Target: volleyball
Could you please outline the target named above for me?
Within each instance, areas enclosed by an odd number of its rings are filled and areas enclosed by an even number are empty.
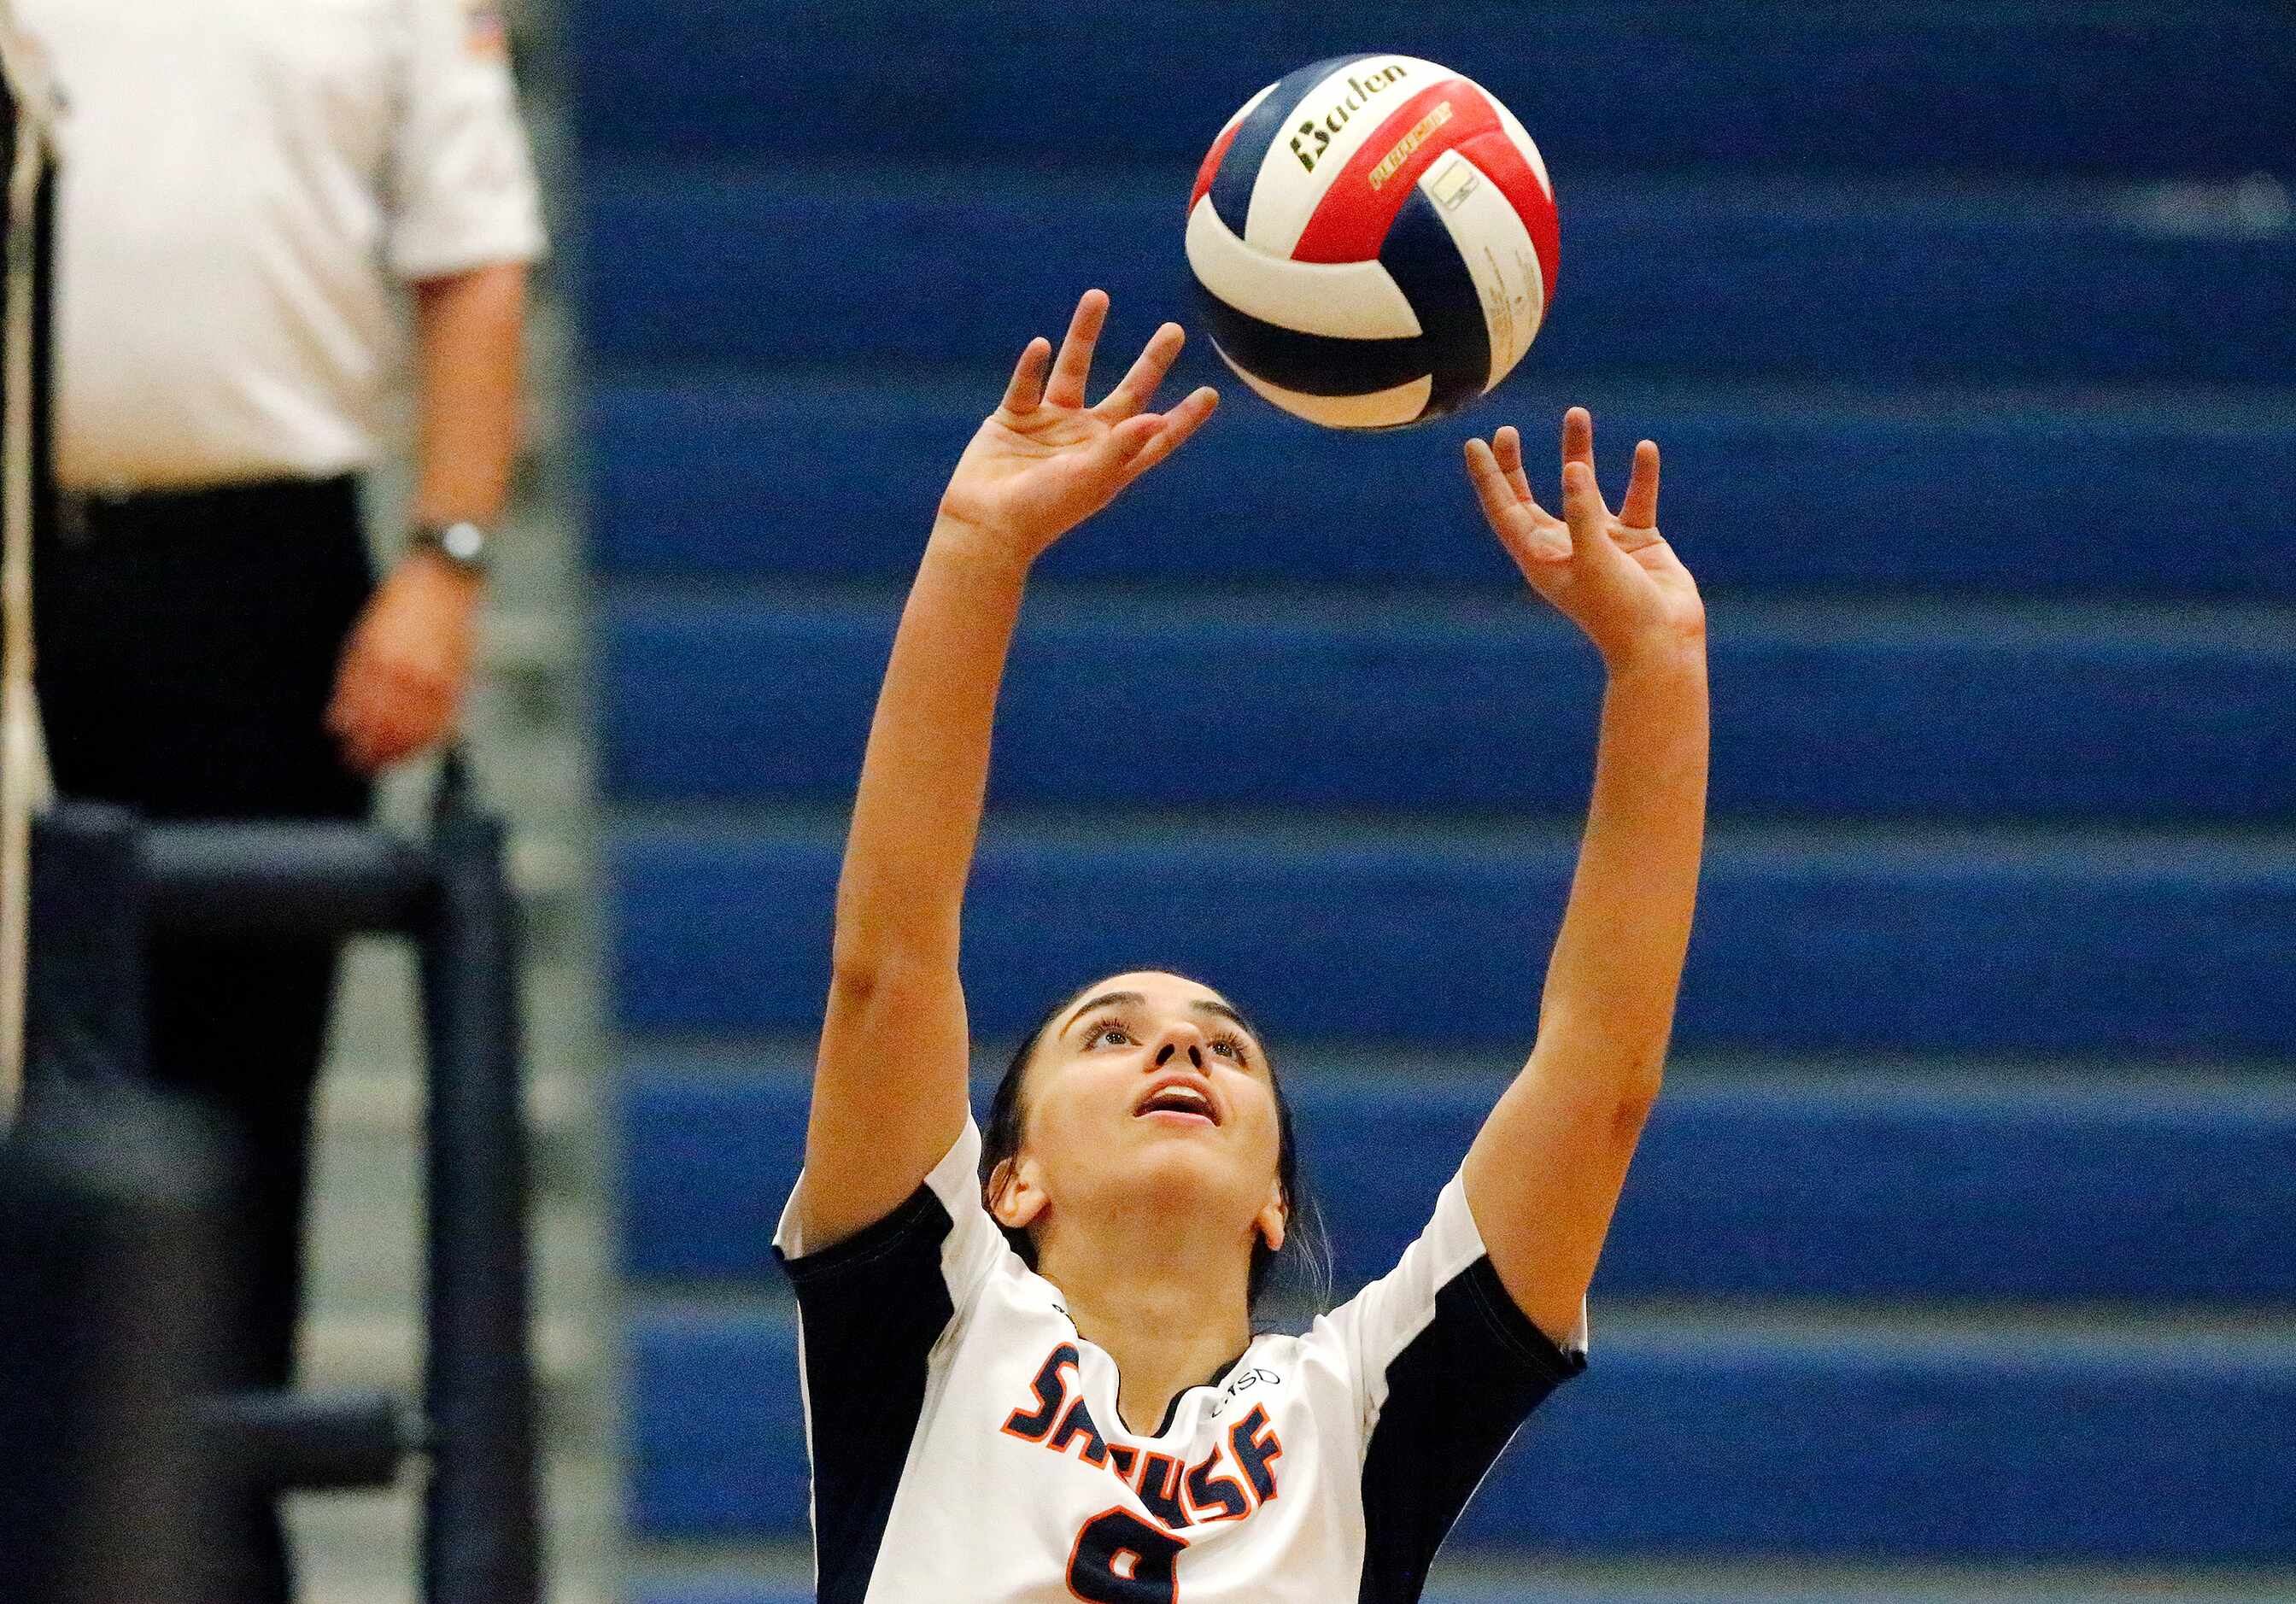
[[[1226,124],[1203,160],[1190,199],[1185,245],[1202,323],[1221,357],[1253,391],[1283,410],[1328,428],[1384,429],[1425,421],[1462,409],[1496,387],[1519,363],[1540,326],[1556,280],[1560,233],[1551,181],[1529,134],[1506,107],[1472,81],[1431,61],[1396,53],[1335,57],[1298,70],[1253,95]]]

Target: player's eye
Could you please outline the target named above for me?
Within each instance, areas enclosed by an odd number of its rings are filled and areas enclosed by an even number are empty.
[[[1242,1065],[1249,1066],[1250,1060],[1249,1049],[1241,1038],[1232,1035],[1223,1035],[1213,1039],[1210,1044],[1214,1052],[1221,1054]]]
[[[1088,1049],[1109,1044],[1111,1040],[1118,1044],[1131,1044],[1132,1038],[1122,1025],[1112,1021],[1106,1021],[1094,1025],[1088,1031],[1085,1044]]]

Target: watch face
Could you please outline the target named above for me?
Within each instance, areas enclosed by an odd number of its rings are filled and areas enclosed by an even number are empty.
[[[486,543],[483,534],[473,525],[468,522],[457,522],[442,530],[439,539],[441,547],[447,555],[459,562],[474,563],[483,555]]]

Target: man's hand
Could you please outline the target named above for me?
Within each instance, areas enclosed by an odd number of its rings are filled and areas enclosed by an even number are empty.
[[[324,725],[340,741],[347,764],[368,774],[429,748],[448,733],[455,719],[471,671],[483,583],[430,552],[417,551],[402,561],[378,589],[347,641]]]
[[[1576,406],[1564,416],[1562,443],[1563,519],[1558,519],[1537,503],[1526,478],[1518,433],[1512,426],[1499,430],[1491,443],[1471,438],[1465,447],[1468,475],[1495,534],[1536,591],[1586,633],[1613,671],[1652,651],[1704,651],[1705,614],[1695,582],[1656,528],[1660,454],[1652,440],[1640,441],[1622,510],[1614,516],[1602,498],[1594,473],[1592,416]]]
[[[964,453],[940,503],[940,526],[974,553],[1025,567],[1071,528],[1107,505],[1124,487],[1178,448],[1211,413],[1218,397],[1210,387],[1200,388],[1166,414],[1144,411],[1185,341],[1180,326],[1166,323],[1151,339],[1125,379],[1097,406],[1086,406],[1086,390],[1095,345],[1110,307],[1106,293],[1095,289],[1082,296],[1048,381],[1049,340],[1033,339],[1021,355],[1004,397]]]

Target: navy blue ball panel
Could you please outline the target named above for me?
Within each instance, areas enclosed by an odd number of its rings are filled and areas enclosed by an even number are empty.
[[[1447,227],[1424,192],[1414,185],[1382,241],[1380,258],[1412,307],[1422,327],[1423,356],[1434,381],[1422,421],[1450,413],[1480,396],[1489,376],[1489,340],[1479,290]]]
[[[1315,86],[1334,72],[1374,53],[1330,57],[1288,73],[1240,126],[1207,194],[1218,216],[1239,239],[1243,237],[1250,199],[1266,154],[1284,125]]]
[[[1190,275],[1200,315],[1214,344],[1236,365],[1264,381],[1302,395],[1343,397],[1367,395],[1400,386],[1429,374],[1433,347],[1426,336],[1382,340],[1315,335],[1283,328],[1229,307]]]

